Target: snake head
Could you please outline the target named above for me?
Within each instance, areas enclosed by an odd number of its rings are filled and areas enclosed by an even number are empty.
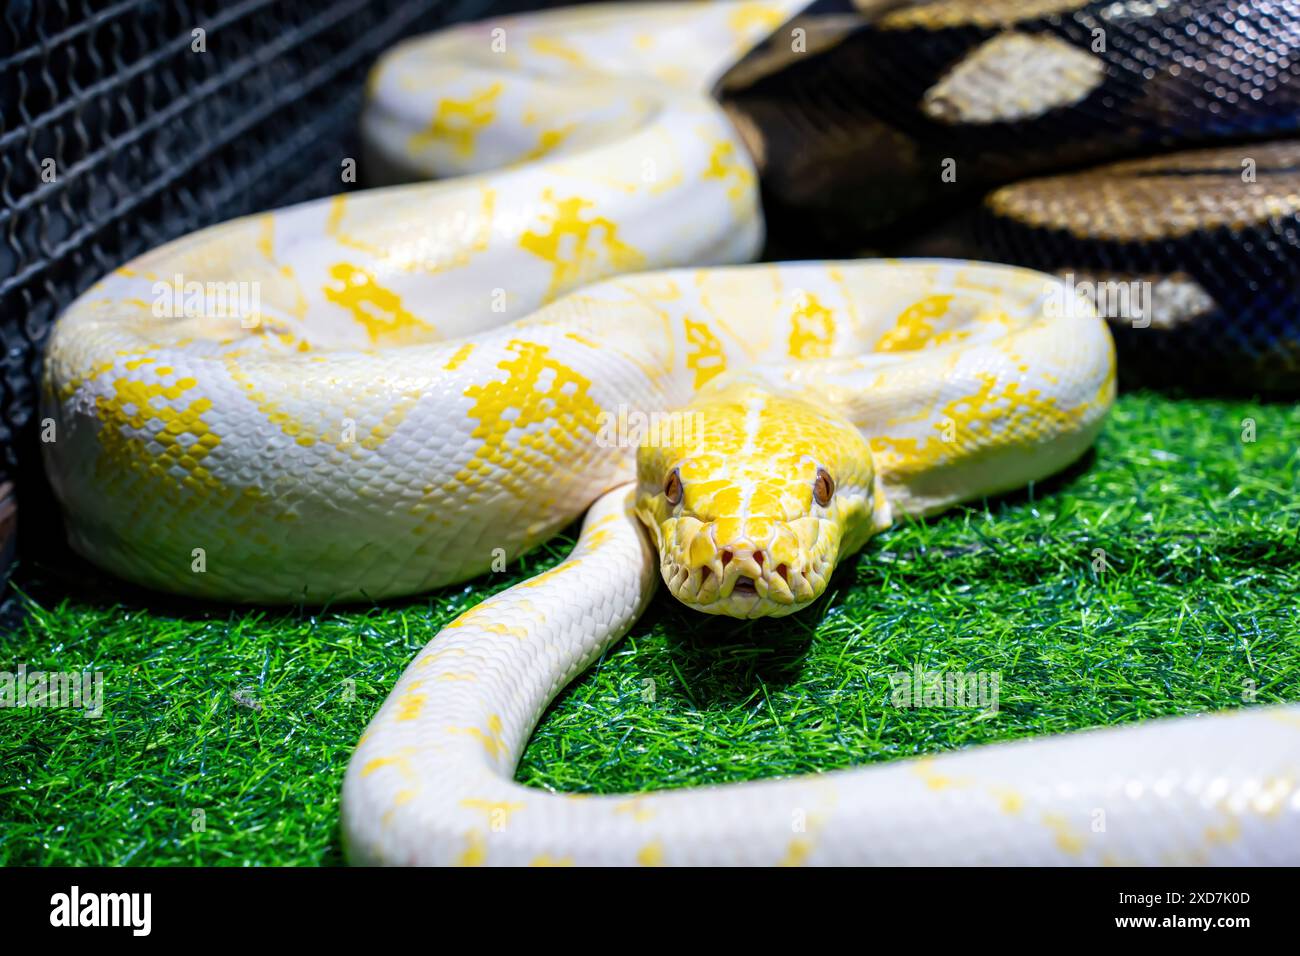
[[[807,399],[778,396],[755,386],[738,385],[702,395],[668,420],[672,424],[649,435],[638,451],[637,512],[658,547],[662,577],[675,598],[702,612],[744,618],[787,615],[813,602],[824,590],[839,558],[857,550],[873,532],[873,470],[869,447],[855,427],[833,411]]]

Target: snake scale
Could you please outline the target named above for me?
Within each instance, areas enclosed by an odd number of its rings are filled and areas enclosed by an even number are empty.
[[[47,349],[43,402],[57,429],[45,459],[75,549],[121,576],[154,588],[217,600],[314,603],[380,599],[464,581],[525,553],[585,513],[576,550],[554,569],[487,599],[441,630],[406,670],[358,744],[343,785],[342,828],[354,862],[499,864],[1296,862],[1300,847],[1300,707],[1263,708],[1029,741],[793,779],[626,796],[570,797],[514,784],[513,769],[546,704],[635,623],[662,579],[673,597],[702,612],[747,617],[793,614],[822,595],[835,565],[893,522],[1041,480],[1081,457],[1101,428],[1117,387],[1113,338],[1089,300],[1045,273],[951,258],[752,264],[765,238],[753,132],[704,91],[800,6],[798,2],[589,7],[457,27],[398,46],[372,72],[363,124],[366,169],[385,180],[443,179],[332,198],[219,225],[154,250],[105,277],[61,315]],[[927,8],[962,23],[972,6],[945,2]],[[1071,5],[1031,1],[1026,18]]]

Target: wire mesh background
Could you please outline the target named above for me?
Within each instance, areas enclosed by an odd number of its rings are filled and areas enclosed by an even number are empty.
[[[343,158],[358,157],[357,125],[365,75],[379,53],[401,39],[459,20],[554,4],[481,0],[206,0],[8,0],[0,24],[0,236],[0,479],[32,479],[39,471],[36,431],[40,351],[52,322],[77,294],[123,262],[161,243],[217,221],[354,188],[341,180]]]

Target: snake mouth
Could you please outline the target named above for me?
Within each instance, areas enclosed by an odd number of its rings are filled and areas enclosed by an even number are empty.
[[[764,532],[755,536],[727,534],[720,545],[716,539],[716,521],[703,522],[692,515],[651,525],[656,535],[661,577],[673,597],[686,606],[704,613],[745,619],[785,616],[806,607],[820,596],[835,565],[839,542],[838,530],[832,521],[806,515],[793,521],[750,516],[747,520]]]
[[[663,578],[673,596],[689,607],[710,614],[719,614],[739,618],[750,618],[787,615],[807,606],[821,591],[813,582],[821,577],[783,564],[773,567],[748,568],[743,571],[729,562],[730,567],[716,571],[707,564],[693,570],[669,559],[660,565]]]

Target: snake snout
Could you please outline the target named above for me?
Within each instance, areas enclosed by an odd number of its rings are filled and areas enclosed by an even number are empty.
[[[663,577],[671,592],[684,603],[703,611],[739,617],[757,617],[790,613],[814,599],[820,591],[816,583],[824,577],[818,561],[810,557],[793,533],[781,528],[758,542],[747,537],[732,538],[720,546],[717,542],[719,526],[710,522],[694,528],[689,541],[678,541],[678,547],[667,549],[660,560]]]

